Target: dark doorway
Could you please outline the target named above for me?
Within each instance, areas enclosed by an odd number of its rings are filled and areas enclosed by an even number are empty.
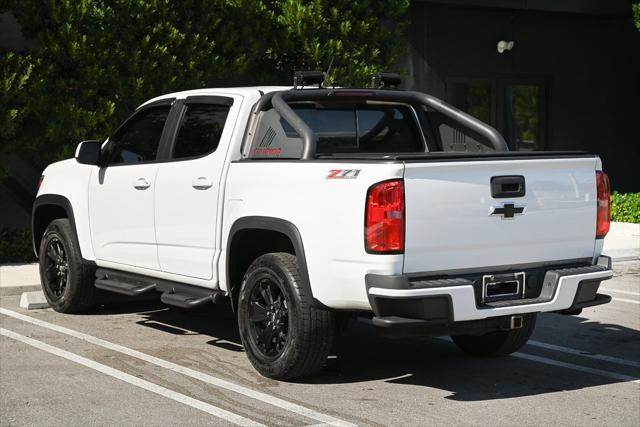
[[[446,89],[448,101],[457,107],[479,119],[492,125],[502,133],[507,141],[511,150],[518,151],[530,151],[547,149],[546,142],[546,100],[547,86],[543,78],[472,78],[456,77],[446,79]]]

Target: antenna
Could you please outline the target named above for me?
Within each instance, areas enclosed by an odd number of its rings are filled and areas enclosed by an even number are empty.
[[[327,78],[330,72],[334,61],[334,57],[332,57],[328,67],[327,66],[327,70],[324,74],[324,80],[326,81]],[[335,89],[335,84],[333,86]]]

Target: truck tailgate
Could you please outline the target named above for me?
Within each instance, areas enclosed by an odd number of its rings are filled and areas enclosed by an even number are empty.
[[[548,158],[451,161],[410,161],[405,163],[406,232],[404,266],[404,273],[429,272],[541,262],[591,258],[594,253],[596,215],[596,193],[595,172],[598,160],[592,156],[571,158]],[[525,195],[520,197],[492,198],[491,178],[500,176],[523,176],[525,183]]]

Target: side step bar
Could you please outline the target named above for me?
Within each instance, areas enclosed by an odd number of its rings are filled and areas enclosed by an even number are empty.
[[[184,284],[146,276],[109,269],[100,268],[96,270],[96,276],[95,287],[101,289],[129,296],[138,296],[153,290],[162,292],[161,301],[166,304],[182,308],[189,309],[199,306],[208,302],[219,303],[224,299],[225,293],[222,291]]]
[[[223,299],[223,293],[220,291],[201,297],[187,294],[175,293],[171,291],[166,291],[161,296],[161,301],[166,304],[187,309],[193,308],[209,302],[218,303]]]
[[[97,279],[95,282],[95,287],[101,289],[129,296],[137,296],[152,290],[156,288],[156,283],[146,284],[130,283],[113,280],[105,279]]]

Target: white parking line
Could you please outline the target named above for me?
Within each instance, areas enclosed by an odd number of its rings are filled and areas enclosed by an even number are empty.
[[[601,291],[605,291],[629,295],[636,296],[640,296],[640,294],[639,292],[635,292],[617,289],[609,288],[600,288]]]
[[[242,426],[264,426],[264,425],[223,409],[185,395],[118,370],[59,348],[0,327],[0,335],[10,338],[84,366],[125,382],[207,413],[234,424]]]
[[[570,369],[584,372],[596,375],[610,378],[623,381],[627,381],[640,384],[640,378],[630,376],[609,371],[586,367],[556,360],[520,352],[517,352],[510,355],[513,357],[524,359],[541,363]]]
[[[628,303],[636,304],[640,304],[640,301],[636,300],[627,299],[614,297],[611,299],[614,301],[618,301]]]
[[[531,340],[529,340],[526,344],[564,353],[571,354],[593,359],[600,360],[612,363],[634,367],[640,367],[640,362],[637,362],[619,358],[584,351],[560,346]]]
[[[640,384],[640,378],[614,372],[597,369],[560,361],[543,357],[533,355],[521,352],[511,353],[510,356],[533,361],[544,364],[552,365],[589,373],[597,375]],[[453,344],[453,341],[448,337],[436,337],[436,339],[447,341]]]
[[[74,337],[101,347],[124,354],[207,383],[263,402],[326,424],[336,426],[355,426],[355,425],[334,417],[326,415],[294,403],[221,379],[156,357],[73,330],[25,315],[0,307],[0,313],[7,316]]]

